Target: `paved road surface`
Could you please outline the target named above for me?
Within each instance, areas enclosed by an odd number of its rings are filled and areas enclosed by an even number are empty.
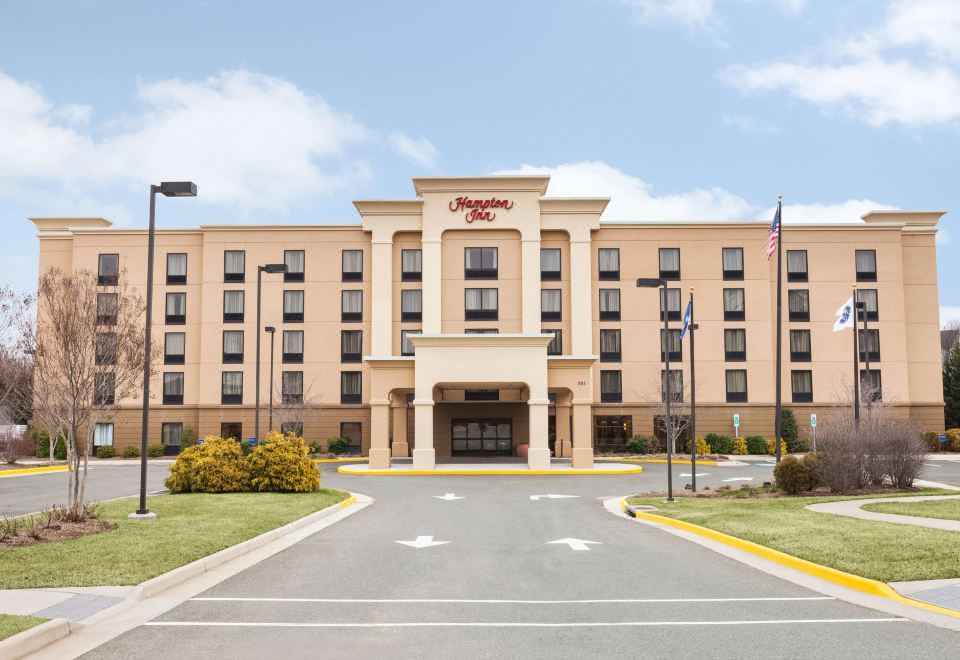
[[[667,533],[610,515],[598,498],[647,488],[665,473],[653,465],[647,473],[633,477],[367,477],[340,475],[324,467],[323,484],[368,494],[375,504],[316,534],[91,652],[89,658],[369,658],[373,657],[428,658],[669,657],[673,658],[868,657],[944,658],[960,639],[955,633],[833,600],[750,568]],[[567,538],[597,542],[584,551],[549,542]],[[420,549],[397,543],[420,537],[448,542]],[[532,501],[530,495],[553,493],[579,497]],[[450,501],[433,497],[448,493],[464,498]],[[738,475],[737,469],[722,468],[723,474]]]
[[[960,486],[960,461],[931,459],[926,461],[921,475],[923,479],[955,486]]]

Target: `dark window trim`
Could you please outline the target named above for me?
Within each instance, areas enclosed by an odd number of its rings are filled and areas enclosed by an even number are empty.
[[[170,325],[185,325],[185,315],[169,315],[169,314],[165,316],[165,324]]]
[[[119,263],[120,261],[118,253],[100,253],[98,256],[98,278],[97,280],[98,286],[115,286],[118,284],[119,270]],[[106,256],[112,256],[116,257],[117,265],[117,274],[113,275],[102,275],[100,272],[100,259]]]
[[[667,271],[660,269],[659,272],[659,278],[667,280],[681,280],[682,262],[682,257],[680,260],[680,268],[675,271]],[[679,253],[680,252],[679,248],[658,248],[658,268],[659,270],[660,256],[660,250],[666,249],[673,250],[678,250],[678,256],[683,257]]]
[[[348,249],[344,250],[341,250],[341,282],[355,282],[363,280],[364,261],[362,249]],[[349,272],[344,270],[344,258],[346,252],[361,252],[361,267],[360,271],[351,271]]]
[[[479,279],[483,280],[498,279],[499,257],[499,251],[497,247],[468,246],[464,248],[464,279],[469,280],[475,280]],[[466,254],[469,249],[486,250],[494,250],[497,255],[497,267],[493,268],[480,268],[470,269],[466,267]]]
[[[296,273],[286,272],[288,273],[284,273],[284,282],[305,282],[304,272]]]
[[[809,311],[800,312],[789,311],[789,321],[794,322],[810,322],[810,316]]]
[[[667,310],[668,320],[681,320],[681,310]],[[662,310],[660,313],[660,321],[664,320],[664,313]]]
[[[422,248],[419,249],[415,248],[405,248],[401,250],[401,281],[417,282],[422,281],[422,270],[418,271],[403,271],[403,251],[419,251],[421,254],[421,269],[422,267]]]
[[[246,250],[224,250],[223,259],[223,268],[224,282],[236,283],[237,282],[245,282],[246,258]],[[239,252],[243,253],[244,271],[240,273],[228,273],[226,269],[226,254],[229,252]]]
[[[184,364],[184,354],[164,354],[164,364],[171,364],[175,365],[180,364]]]
[[[541,311],[541,321],[562,321],[562,312],[547,312]]]
[[[600,352],[600,362],[621,362],[621,352]]]
[[[223,323],[242,323],[244,320],[244,312],[236,313],[230,313],[224,312],[223,317]]]
[[[745,311],[724,311],[724,321],[745,321]]]
[[[618,403],[622,402],[622,392],[601,392],[601,403]]]
[[[744,272],[741,268],[740,270],[723,270],[723,281],[742,281],[744,278]]]
[[[812,362],[812,352],[795,352],[791,351],[790,358],[792,362]]]
[[[604,321],[621,321],[621,314],[620,310],[611,311],[599,311],[599,320]]]
[[[166,285],[181,285],[186,284],[187,280],[187,275],[166,275]]]
[[[341,363],[362,363],[362,353],[346,353],[341,350]],[[301,363],[302,361],[302,355],[301,357]]]
[[[224,352],[222,355],[222,363],[227,364],[242,364],[244,355],[243,353],[228,353]]]
[[[500,399],[498,389],[466,389],[464,392],[464,401],[499,401]]]
[[[238,405],[242,404],[242,394],[233,394],[229,395],[221,393],[221,405]]]
[[[598,279],[602,281],[620,281],[620,270],[614,271],[599,271],[598,275]]]
[[[350,394],[341,392],[341,404],[358,404],[362,403],[362,394]]]
[[[809,403],[813,401],[813,397],[812,392],[792,392],[792,403]]]
[[[173,395],[163,394],[163,405],[182,405],[184,400],[183,395]]]
[[[401,320],[405,322],[422,321],[422,311],[418,312],[401,312]]]
[[[422,281],[422,272],[403,272],[401,275],[401,281],[408,282],[418,282]]]
[[[282,353],[282,363],[288,363],[286,364],[297,363],[303,363],[303,353]]]
[[[292,312],[283,312],[283,321],[286,323],[295,323],[304,321],[304,315],[302,312],[298,313]]]
[[[561,271],[547,271],[541,270],[541,281],[557,281],[561,280]]]
[[[730,362],[746,362],[746,351],[725,351],[725,361]]]
[[[299,272],[292,272],[288,271],[284,273],[284,282],[305,282],[304,271]],[[304,262],[305,260],[305,250],[284,250],[284,262],[286,265],[286,256],[288,252],[302,252],[304,255]],[[304,269],[305,271],[305,263],[304,265]]]
[[[747,392],[726,392],[726,402],[731,403],[747,402]]]

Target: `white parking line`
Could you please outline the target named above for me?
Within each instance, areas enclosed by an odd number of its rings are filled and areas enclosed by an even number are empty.
[[[754,597],[732,598],[672,598],[650,599],[589,599],[567,600],[540,600],[482,599],[349,599],[327,598],[284,598],[262,597],[196,597],[189,599],[193,601],[224,602],[305,602],[328,603],[460,603],[475,604],[590,604],[613,603],[682,603],[705,602],[764,602],[787,601],[819,601],[836,600],[828,596],[817,596],[815,597]]]
[[[886,618],[811,619],[750,620],[740,621],[723,620],[719,621],[636,621],[612,622],[405,622],[380,622],[372,623],[350,622],[339,623],[325,622],[214,622],[192,621],[150,621],[142,625],[161,627],[262,627],[285,628],[401,628],[428,627],[483,627],[498,628],[625,627],[710,626],[773,625],[812,624],[911,622],[910,619],[896,617]]]

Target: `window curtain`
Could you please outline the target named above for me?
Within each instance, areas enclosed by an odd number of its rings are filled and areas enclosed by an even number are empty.
[[[284,291],[283,303],[284,307],[284,313],[302,314],[304,310],[304,291]]]
[[[184,374],[180,372],[174,373],[165,373],[163,383],[163,391],[165,395],[176,396],[182,396],[184,393]]]
[[[619,271],[620,267],[619,260],[619,248],[599,248],[599,271]]]
[[[790,351],[798,353],[811,353],[811,336],[809,330],[790,330]]]
[[[171,276],[186,276],[187,272],[187,253],[169,253],[167,256],[167,274]]]
[[[660,271],[680,271],[680,250],[677,248],[660,248],[659,255]]]
[[[787,267],[788,273],[807,273],[807,252],[804,250],[787,250]]]
[[[413,335],[417,335],[421,334],[421,331],[415,331],[405,330],[401,332],[401,351],[405,354],[414,354],[415,349],[409,338]]]
[[[95,347],[96,355],[104,359],[109,360],[115,359],[117,350],[117,337],[115,333],[98,333],[96,336],[96,345]]]
[[[856,271],[862,273],[871,273],[876,271],[876,252],[873,250],[857,250],[855,254],[856,266]]]
[[[806,290],[794,290],[788,292],[788,306],[790,312],[800,313],[809,312],[809,292]]]
[[[481,250],[478,248],[468,248],[465,252],[465,265],[466,269],[480,269],[482,263]]]
[[[618,371],[601,371],[601,393],[620,393],[622,389],[621,382],[622,382],[621,371],[617,370]]]
[[[812,371],[791,371],[792,388],[792,392],[799,394],[808,394],[812,393]]]
[[[724,311],[729,312],[744,312],[744,290],[740,288],[736,288],[734,289],[724,289],[723,293]]]
[[[225,273],[232,274],[240,274],[244,273],[245,261],[245,253],[242,251],[225,251]]]
[[[493,288],[481,289],[481,297],[482,309],[487,310],[494,310],[498,309],[498,290]],[[495,261],[493,266],[496,267]]]
[[[407,313],[418,313],[422,311],[422,290],[403,290],[401,293],[401,298],[402,312]]]
[[[407,273],[418,273],[422,272],[422,250],[406,249],[401,251],[402,272]]]
[[[119,261],[118,255],[112,254],[107,254],[99,256],[99,276],[114,277],[118,275]]]
[[[96,373],[94,377],[94,388],[98,396],[102,399],[112,397],[115,391],[115,378],[113,373]]]
[[[857,301],[864,303],[866,312],[878,312],[878,295],[876,289],[857,289]]]
[[[243,376],[242,372],[223,372],[222,377],[222,395],[242,395],[242,390]]]
[[[342,372],[341,377],[342,393],[358,395],[361,393],[361,372]]]
[[[561,312],[561,291],[557,289],[541,290],[541,312],[553,312],[557,313]]]
[[[344,250],[342,254],[342,265],[344,273],[358,273],[362,272],[362,258],[363,252],[360,250]]]
[[[283,336],[283,345],[282,349],[283,353],[296,354],[303,354],[303,340],[304,336],[302,331],[284,331]]]
[[[111,423],[97,423],[95,426],[93,438],[93,444],[95,447],[100,446],[109,446],[113,445],[114,425]]]
[[[465,304],[467,310],[477,310],[481,309],[482,291],[481,289],[465,289]]]
[[[341,334],[341,349],[344,354],[359,354],[362,350],[362,336],[361,331],[343,331]],[[290,351],[293,352],[302,352],[300,351]]]
[[[296,397],[302,397],[303,393],[303,372],[283,372],[282,377],[282,396],[287,397],[295,396]]]
[[[618,330],[601,330],[600,335],[600,350],[604,353],[619,353],[621,350],[621,332]]]
[[[223,331],[223,352],[227,354],[242,354],[243,352],[244,340],[243,331]]]
[[[859,332],[859,350],[863,352],[871,352],[869,353],[879,352],[879,330],[873,329],[866,331],[861,329]]]
[[[620,289],[600,289],[600,312],[615,312],[620,310]]]
[[[97,295],[97,316],[115,316],[117,313],[118,304],[117,303],[117,294],[113,293],[101,293]]]
[[[288,273],[303,273],[305,265],[305,252],[301,250],[288,250],[284,252],[284,260]]]
[[[745,331],[741,329],[728,329],[724,330],[725,348],[726,352],[745,352]]]
[[[185,351],[185,333],[167,333],[165,336],[165,354],[171,356],[184,355]]]
[[[661,351],[664,350],[665,345],[669,345],[669,352],[679,352],[681,349],[680,331],[672,329],[669,332],[669,338],[665,334],[664,330],[660,330],[661,346]]]
[[[746,370],[728,370],[726,373],[726,385],[728,393],[746,393],[747,383],[747,374]]]
[[[342,313],[357,314],[362,313],[362,291],[344,291],[342,297]],[[301,311],[302,309],[302,300],[301,302]]]
[[[681,305],[681,290],[678,288],[669,288],[666,293],[667,301],[667,310],[671,312],[679,312]],[[663,304],[662,295],[661,293],[660,307],[662,312]]]
[[[244,291],[224,291],[224,313],[229,314],[242,314],[244,311]]]
[[[186,313],[186,294],[178,293],[174,293],[172,294],[167,294],[166,303],[166,314],[172,316],[184,316]]]
[[[722,252],[723,270],[728,271],[743,271],[743,248],[723,248]]]
[[[540,254],[541,260],[541,271],[546,272],[559,272],[561,269],[560,263],[561,259],[561,253],[560,249],[551,248],[547,249],[542,249]]]
[[[162,444],[169,446],[179,446],[181,438],[183,426],[181,423],[164,423],[162,426]]]

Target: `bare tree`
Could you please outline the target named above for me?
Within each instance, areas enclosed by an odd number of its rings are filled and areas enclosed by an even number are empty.
[[[680,378],[675,375],[670,390],[670,425],[665,430],[665,415],[666,385],[665,374],[661,373],[660,377],[653,379],[651,388],[646,393],[634,392],[638,399],[646,402],[652,406],[656,406],[655,421],[655,429],[664,432],[664,442],[672,442],[674,451],[687,452],[686,444],[678,444],[687,434],[691,424],[690,391],[690,385],[686,377]],[[679,370],[670,369],[675,374],[683,373]],[[661,420],[659,425],[656,421],[657,417]],[[666,450],[666,443],[662,449]]]
[[[0,285],[0,409],[14,424],[26,423],[30,416],[31,391],[33,371],[33,364],[30,341],[31,312],[33,308],[34,298],[30,295],[17,293],[8,285]]]
[[[313,388],[313,381],[302,388],[302,395],[283,393],[282,377],[276,385],[274,391],[274,416],[278,421],[278,430],[293,428],[301,430],[297,435],[302,435],[305,421],[309,412],[319,409],[321,402],[320,398],[312,394]]]
[[[144,350],[144,302],[140,296],[129,290],[122,270],[115,286],[99,286],[97,275],[84,269],[68,274],[54,267],[41,275],[38,290],[37,328],[34,337],[34,355],[37,375],[34,390],[34,418],[54,438],[58,433],[63,437],[67,453],[68,471],[68,510],[75,519],[83,518],[88,461],[96,425],[112,418],[120,402],[138,399],[143,380]],[[159,343],[151,347],[151,365],[155,364],[159,355]]]

